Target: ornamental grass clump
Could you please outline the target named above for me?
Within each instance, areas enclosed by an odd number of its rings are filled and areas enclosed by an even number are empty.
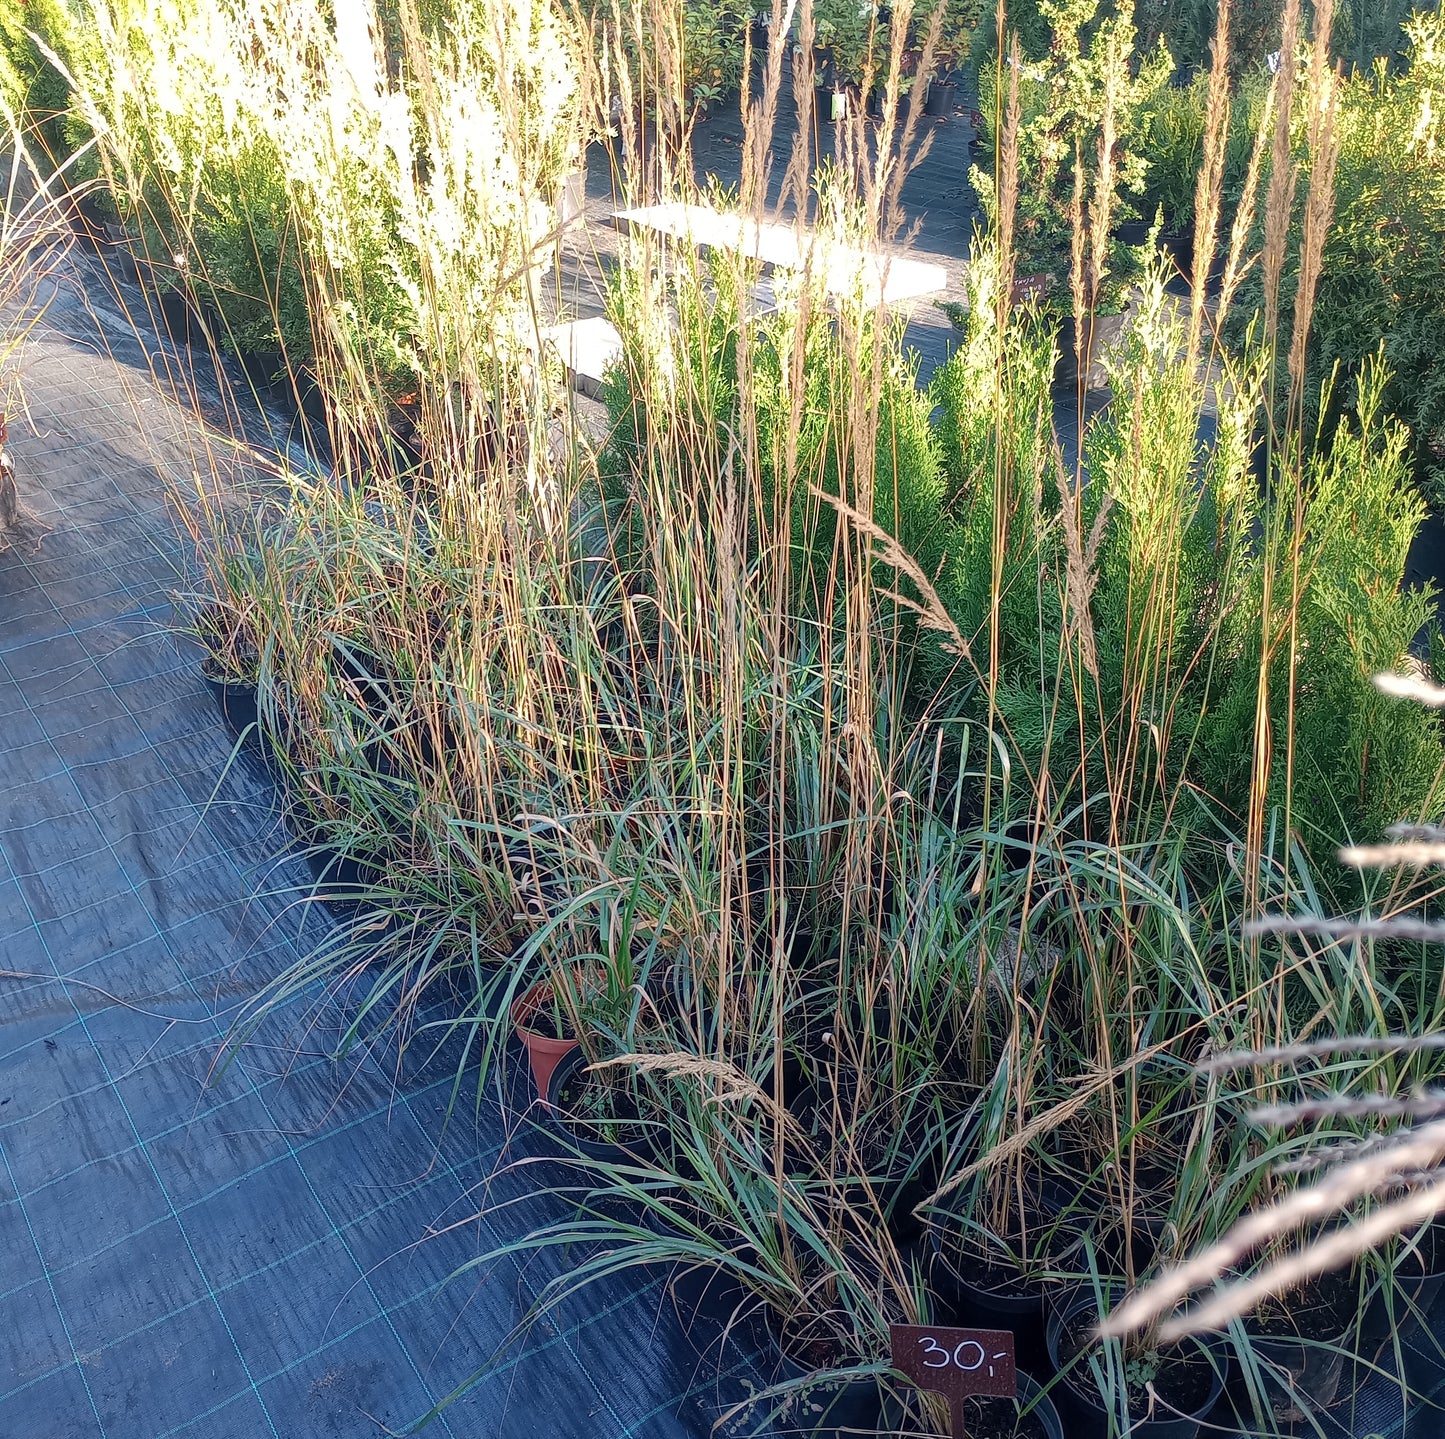
[[[382,392],[392,399],[421,387],[439,422],[448,413],[444,395],[488,349],[514,367],[524,344],[539,260],[552,232],[557,185],[575,158],[581,100],[571,33],[550,6],[487,0],[420,10],[411,4],[341,7],[334,24],[325,6],[292,5],[282,19],[244,3],[88,5],[93,24],[63,58],[72,66],[77,112],[97,135],[119,218],[161,289],[177,288],[210,313],[218,341],[289,372],[316,370],[333,422],[347,432]]]
[[[258,13],[213,5],[193,32],[171,11],[111,24],[105,67],[72,71],[121,213],[160,241],[222,320],[266,323],[324,396],[332,466],[285,465],[240,496],[202,465],[184,506],[203,576],[196,607],[220,604],[256,677],[259,719],[299,838],[359,905],[304,964],[277,978],[237,1029],[343,994],[351,1043],[461,1044],[454,1103],[510,1094],[500,1066],[512,1001],[540,993],[587,1066],[570,1072],[570,1220],[504,1242],[505,1254],[578,1244],[537,1313],[607,1273],[657,1265],[714,1270],[731,1279],[729,1308],[763,1317],[783,1360],[762,1406],[789,1404],[806,1384],[888,1386],[888,1324],[957,1314],[946,1273],[981,1269],[1034,1302],[1087,1282],[1102,1297],[1222,1234],[1254,1202],[1290,1190],[1294,1141],[1262,1142],[1239,1120],[1254,1099],[1199,1068],[1225,1049],[1405,1027],[1440,980],[1434,960],[1238,933],[1238,916],[1330,902],[1322,839],[1438,818],[1439,726],[1432,714],[1382,709],[1368,675],[1403,663],[1430,599],[1398,584],[1419,517],[1398,429],[1369,402],[1350,426],[1319,439],[1305,421],[1311,288],[1285,293],[1287,265],[1316,274],[1330,228],[1334,100],[1326,6],[1317,5],[1301,92],[1309,166],[1292,169],[1293,76],[1255,116],[1238,206],[1227,204],[1228,34],[1222,21],[1206,102],[1192,291],[1154,254],[1131,283],[1129,333],[1103,357],[1113,398],[1101,413],[1053,387],[1059,319],[1016,289],[1026,245],[1024,71],[996,62],[996,185],[970,260],[968,321],[958,353],[921,392],[897,315],[839,278],[838,255],[897,239],[902,180],[923,149],[920,86],[901,104],[908,6],[893,10],[880,123],[840,121],[832,164],[819,165],[810,132],[773,136],[785,71],[778,43],[745,78],[742,181],[732,195],[694,178],[677,35],[650,6],[594,13],[585,45],[556,11],[437,2],[271,33]],[[806,247],[800,268],[770,277],[749,256],[624,235],[606,301],[622,350],[607,379],[605,428],[570,397],[544,340],[552,188],[580,133],[616,113],[619,198],[705,200],[764,219],[772,177]],[[1113,234],[1134,169],[1116,153],[1138,74],[1125,6],[1088,42],[1077,5],[1067,33],[1091,64],[1067,100],[1059,237],[1080,376],[1092,368],[1094,321],[1117,276]],[[1266,314],[1233,346],[1221,331],[1252,269],[1268,279]],[[216,237],[254,230],[255,274],[228,300]],[[775,7],[769,34],[813,33],[811,6]],[[1071,408],[1080,443],[1066,459],[1058,422]],[[790,78],[811,101],[811,43]],[[1000,7],[994,55],[1019,55]],[[1149,1366],[1142,1340],[1119,1363]]]

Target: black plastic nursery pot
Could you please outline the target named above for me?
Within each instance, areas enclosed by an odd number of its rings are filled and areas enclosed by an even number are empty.
[[[1109,386],[1109,376],[1105,361],[1107,353],[1122,343],[1127,317],[1122,313],[1098,314],[1086,317],[1085,340],[1089,347],[1086,389],[1099,392]],[[1057,340],[1058,358],[1052,381],[1056,386],[1075,386],[1079,378],[1079,357],[1075,342],[1075,323],[1072,316],[1065,316],[1061,321]]]
[[[1167,1379],[1163,1367],[1153,1380],[1159,1400],[1152,1413],[1130,1418],[1127,1428],[1121,1427],[1118,1409],[1112,1411],[1093,1379],[1093,1368],[1075,1346],[1095,1329],[1099,1313],[1095,1294],[1091,1291],[1077,1292],[1050,1315],[1046,1338],[1049,1362],[1058,1377],[1050,1390],[1071,1439],[1194,1439],[1224,1391],[1230,1363],[1222,1340],[1215,1335],[1183,1340],[1181,1358]]]
[[[1360,1349],[1367,1357],[1389,1346],[1396,1332],[1418,1325],[1422,1318],[1435,1312],[1445,1286],[1445,1229],[1436,1224],[1430,1224],[1400,1242],[1397,1251],[1390,1256],[1393,1291],[1380,1282],[1369,1296],[1360,1326]]]
[[[236,737],[256,740],[259,745],[258,694],[256,685],[237,679],[228,679],[212,676],[203,669],[202,676],[216,701],[224,722]]]
[[[651,1127],[634,1115],[594,1120],[579,1118],[578,1111],[584,1101],[588,1058],[580,1048],[574,1048],[558,1062],[548,1081],[544,1111],[545,1121],[561,1138],[566,1146],[589,1158],[605,1164],[632,1166],[652,1159],[654,1138]]]
[[[138,267],[150,293],[150,299],[161,327],[174,345],[206,345],[209,328],[207,318],[197,299],[184,284],[166,284],[160,271],[138,261]]]
[[[1311,1417],[1349,1396],[1345,1367],[1357,1347],[1362,1326],[1357,1310],[1359,1293],[1355,1277],[1337,1272],[1323,1276],[1287,1302],[1282,1300],[1244,1322],[1251,1354],[1257,1365],[1268,1409],[1278,1424],[1309,1424]],[[1232,1387],[1236,1407],[1242,1415],[1251,1411],[1248,1380],[1241,1371]]]
[[[338,897],[362,898],[366,891],[380,887],[386,880],[386,871],[379,865],[338,848],[324,846],[308,848],[307,855],[308,862],[318,882]]]
[[[936,1222],[929,1224],[929,1239],[932,1250],[931,1287],[965,1326],[1007,1330],[1014,1335],[1017,1364],[1040,1374],[1047,1372],[1046,1325],[1050,1284],[1025,1272],[1001,1249],[986,1253],[981,1246],[976,1249],[948,1243],[943,1227]],[[1078,1231],[1066,1224],[1064,1233],[1077,1242]]]
[[[272,391],[280,388],[284,393],[290,389],[286,382],[286,353],[278,347],[259,351],[243,350],[238,352],[236,358],[249,384],[258,390]]]
[[[728,1336],[752,1335],[756,1327],[755,1316],[748,1315],[748,1295],[732,1271],[720,1265],[679,1260],[666,1272],[664,1283],[667,1299],[685,1335],[701,1357],[719,1354]],[[665,1221],[652,1210],[645,1221],[654,1229],[664,1229]]]
[[[956,103],[957,86],[954,82],[934,80],[930,82],[924,108],[925,115],[932,118],[946,117],[952,114]]]
[[[367,891],[384,886],[389,878],[382,857],[361,853],[336,845],[323,827],[314,823],[299,806],[289,805],[288,819],[319,890],[328,901],[345,903],[364,900]]]
[[[967,1439],[1064,1439],[1063,1424],[1053,1400],[1037,1381],[1020,1371],[1017,1377],[1017,1396],[1013,1399],[979,1396],[964,1400]],[[947,1431],[939,1431],[924,1414],[916,1396],[890,1388],[883,1394],[878,1431],[880,1439],[940,1439]]]
[[[1039,1367],[1045,1353],[1045,1287],[1017,1271],[1010,1277],[991,1270],[989,1282],[981,1283],[965,1278],[939,1246],[935,1230],[935,1267],[942,1270],[950,1289],[953,1307],[961,1324],[972,1327],[1006,1330],[1014,1334],[1017,1362],[1024,1367]]]
[[[777,1408],[772,1421],[772,1432],[793,1439],[872,1439],[878,1435],[883,1394],[878,1377],[871,1375],[855,1378],[823,1378],[829,1370],[815,1368],[789,1353],[780,1332],[770,1323],[769,1328],[775,1351],[774,1384],[793,1384],[791,1391],[770,1401]]]
[[[1281,1337],[1251,1336],[1250,1346],[1263,1371],[1271,1411],[1275,1419],[1288,1424],[1307,1422],[1310,1414],[1331,1407],[1344,1398],[1341,1381],[1344,1374],[1348,1334],[1342,1333],[1314,1342]]]

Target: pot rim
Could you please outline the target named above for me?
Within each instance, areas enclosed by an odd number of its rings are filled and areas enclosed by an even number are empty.
[[[1046,1326],[1046,1346],[1048,1357],[1060,1383],[1066,1386],[1071,1396],[1093,1412],[1108,1417],[1112,1412],[1104,1406],[1094,1386],[1076,1382],[1073,1376],[1078,1367],[1077,1358],[1066,1365],[1059,1358],[1059,1342],[1069,1321],[1082,1313],[1097,1316],[1096,1296],[1090,1288],[1074,1293],[1072,1298],[1054,1308]],[[1187,1336],[1181,1343],[1193,1342],[1209,1360],[1212,1373],[1212,1387],[1197,1408],[1189,1412],[1171,1410],[1141,1423],[1202,1421],[1218,1400],[1229,1376],[1232,1360],[1221,1333]],[[1123,1288],[1118,1285],[1105,1286],[1112,1303],[1123,1297]]]
[[[534,1041],[546,1045],[576,1046],[579,1042],[575,1036],[561,1038],[530,1027],[528,1023],[553,992],[552,984],[546,980],[539,980],[522,993],[514,997],[509,1007],[509,1016],[518,1035],[529,1047]]]
[[[1041,1425],[1051,1439],[1062,1439],[1064,1431],[1061,1417],[1047,1387],[1041,1383],[1021,1367],[1016,1371],[1017,1385],[1015,1400],[1021,1411],[1027,1406],[1027,1413],[1038,1418]],[[896,1424],[895,1413],[903,1407],[899,1396],[902,1385],[893,1385],[884,1390],[881,1409],[880,1437],[885,1431],[889,1420]],[[995,1396],[975,1396],[981,1399]]]
[[[545,1119],[583,1154],[597,1159],[615,1155],[630,1163],[650,1160],[654,1153],[647,1129],[643,1128],[643,1141],[633,1146],[603,1139],[597,1139],[578,1132],[568,1122],[569,1115],[557,1104],[557,1089],[589,1063],[586,1055],[573,1040],[574,1047],[559,1060],[548,1079],[544,1108]]]

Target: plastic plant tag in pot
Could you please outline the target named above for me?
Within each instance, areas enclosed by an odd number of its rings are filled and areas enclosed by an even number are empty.
[[[953,1439],[967,1439],[970,1411],[966,1401],[975,1396],[991,1396],[1014,1402],[1018,1390],[1013,1334],[1007,1330],[964,1329],[946,1326],[891,1324],[890,1343],[893,1365],[922,1391],[942,1395],[949,1405]]]

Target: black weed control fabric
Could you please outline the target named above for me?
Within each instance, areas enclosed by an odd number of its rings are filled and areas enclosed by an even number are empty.
[[[444,1282],[470,1261],[565,1212],[540,1184],[559,1175],[538,1132],[493,1107],[449,1109],[452,1065],[379,1050],[341,1063],[329,1059],[347,998],[327,995],[259,1031],[229,1065],[218,1064],[228,1026],[245,1001],[327,933],[324,907],[304,900],[311,877],[290,847],[264,767],[231,747],[189,652],[171,635],[169,593],[185,563],[165,501],[166,475],[186,483],[200,430],[194,406],[176,405],[150,377],[179,358],[152,336],[142,345],[115,306],[135,293],[107,288],[92,257],[72,257],[45,323],[23,355],[31,422],[15,424],[14,452],[36,526],[0,563],[0,1439],[305,1439],[400,1432],[480,1367],[489,1372],[429,1427],[454,1439],[707,1435],[720,1414],[744,1395],[751,1369],[734,1349],[701,1360],[660,1280],[636,1274],[594,1288],[506,1343],[565,1254],[499,1262]],[[1399,1434],[1384,1387],[1360,1403],[1351,1433]],[[1445,1433],[1431,1411],[1411,1431]],[[203,384],[201,415],[219,401]]]
[[[311,875],[289,847],[265,767],[245,751],[236,758],[191,654],[168,631],[181,553],[164,495],[164,474],[189,475],[196,420],[149,379],[163,346],[140,351],[85,256],[68,264],[92,302],[63,287],[23,358],[31,422],[13,425],[23,492],[38,523],[0,562],[0,1439],[303,1439],[399,1432],[485,1364],[492,1371],[426,1430],[448,1436],[704,1436],[732,1398],[682,1334],[661,1282],[639,1275],[598,1287],[502,1348],[547,1279],[570,1262],[561,1254],[490,1265],[443,1285],[466,1262],[566,1212],[540,1191],[545,1140],[526,1121],[463,1101],[446,1123],[452,1070],[447,1060],[397,1062],[394,1047],[341,1064],[328,1059],[345,999],[312,1005],[262,1029],[228,1066],[217,1066],[228,1025],[249,996],[315,944],[329,924],[322,906],[303,901]]]

